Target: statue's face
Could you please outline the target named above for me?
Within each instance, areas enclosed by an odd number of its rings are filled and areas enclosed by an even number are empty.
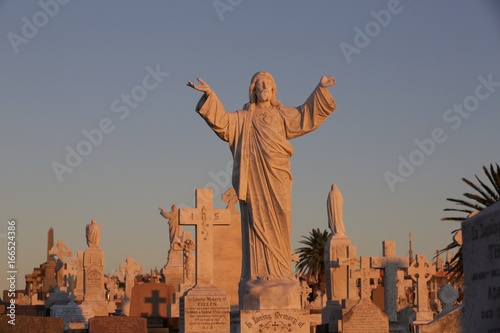
[[[255,93],[257,98],[257,102],[271,101],[272,97],[273,83],[271,79],[269,77],[265,76],[261,76],[257,78],[255,85]]]

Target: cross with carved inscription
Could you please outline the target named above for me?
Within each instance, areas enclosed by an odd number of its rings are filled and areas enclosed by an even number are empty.
[[[389,317],[390,321],[397,321],[397,293],[395,292],[397,289],[396,285],[397,279],[397,270],[403,268],[407,268],[409,264],[409,259],[406,257],[396,257],[396,246],[395,241],[383,241],[383,257],[371,257],[371,267],[374,268],[384,269],[384,308]]]
[[[194,225],[196,229],[196,284],[213,284],[213,226],[229,225],[231,220],[231,214],[229,209],[225,209],[213,208],[213,196],[212,189],[196,189],[196,208],[180,208],[179,223],[182,225]]]
[[[351,276],[356,279],[360,279],[360,299],[370,299],[371,295],[371,290],[372,288],[370,283],[370,279],[377,279],[381,276],[378,270],[372,270],[370,267],[370,257],[366,256],[361,256],[360,261],[360,270],[352,271]]]
[[[417,311],[422,312],[430,311],[428,292],[427,283],[432,277],[436,271],[434,266],[429,263],[426,259],[425,255],[419,254],[416,259],[416,261],[413,261],[408,270],[408,273],[411,277],[417,284],[416,296],[417,298]]]

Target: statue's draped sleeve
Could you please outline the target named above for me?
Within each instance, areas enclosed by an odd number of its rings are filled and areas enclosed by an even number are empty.
[[[295,108],[291,107],[285,107],[282,112],[285,123],[286,135],[287,140],[299,137],[312,131],[319,127],[336,108],[336,104],[333,98],[327,89],[318,85],[316,88],[308,98],[304,104]]]

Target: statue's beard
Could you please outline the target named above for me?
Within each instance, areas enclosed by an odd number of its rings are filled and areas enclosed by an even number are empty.
[[[268,89],[262,91],[257,93],[257,98],[259,102],[270,101],[271,101],[272,97],[272,91]]]

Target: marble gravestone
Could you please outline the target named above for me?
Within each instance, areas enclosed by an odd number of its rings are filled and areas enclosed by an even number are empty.
[[[135,317],[167,318],[167,305],[171,303],[172,295],[175,291],[174,287],[160,283],[144,283],[146,284],[137,285],[132,288],[132,293],[130,305],[130,316]]]
[[[180,299],[180,331],[184,333],[205,332],[229,332],[230,326],[230,306],[227,294],[213,284],[213,267],[214,229],[216,225],[227,225],[230,215],[230,210],[213,208],[212,203],[212,189],[196,189],[196,208],[180,208],[179,221],[181,225],[194,225],[196,230],[196,285],[185,293]]]
[[[408,269],[408,273],[415,282],[417,286],[416,289],[417,307],[416,318],[414,322],[416,325],[428,323],[433,319],[433,314],[430,309],[429,294],[427,283],[436,272],[435,267],[431,263],[427,261],[425,255],[419,254],[414,262],[412,262]]]
[[[88,305],[79,305],[74,302],[76,296],[72,295],[72,299],[68,304],[64,305],[53,305],[50,309],[50,313],[51,317],[60,318],[64,319],[64,324],[65,330],[72,328],[77,328],[84,329],[88,328],[88,320],[93,317],[94,317],[94,313],[92,307]]]
[[[147,322],[146,318],[136,317],[114,316],[109,317],[99,317],[91,318],[89,322],[89,328],[88,333],[148,333]]]
[[[500,202],[497,202],[462,223],[463,247],[462,245],[465,288],[465,297],[464,301],[465,311],[465,324],[466,332],[500,332]]]
[[[129,316],[130,310],[130,305],[132,294],[132,289],[135,283],[135,279],[138,274],[142,273],[142,268],[138,262],[132,257],[127,257],[120,265],[120,271],[125,280],[125,293],[124,298],[122,302],[122,312],[125,316]]]
[[[105,289],[104,285],[105,281],[104,276],[104,253],[100,248],[101,226],[93,219],[91,223],[86,225],[86,235],[88,248],[83,252],[83,280],[84,304],[92,307],[93,311],[96,316],[108,316],[108,306],[105,297]]]

